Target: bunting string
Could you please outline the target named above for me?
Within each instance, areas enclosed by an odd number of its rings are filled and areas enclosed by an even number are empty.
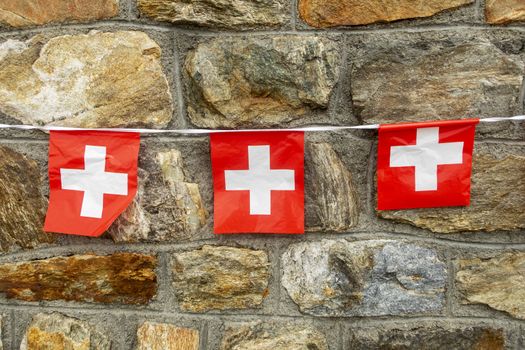
[[[243,132],[274,131],[294,131],[317,132],[324,132],[348,130],[359,129],[370,130],[379,129],[380,124],[372,124],[349,126],[313,126],[294,128],[281,128],[259,129],[161,129],[139,128],[84,128],[72,127],[50,126],[17,125],[5,124],[0,124],[0,129],[36,130],[43,131],[102,131],[125,132],[148,134],[170,134],[193,135],[220,133]],[[479,119],[479,123],[492,123],[504,121],[516,121],[525,120],[525,114],[511,117],[492,117]]]

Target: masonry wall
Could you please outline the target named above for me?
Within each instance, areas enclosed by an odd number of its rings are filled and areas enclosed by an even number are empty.
[[[471,207],[379,212],[375,210],[376,131],[352,131],[306,134],[306,235],[212,235],[213,201],[208,137],[142,136],[140,155],[140,191],[134,203],[100,239],[42,233],[47,203],[47,135],[40,132],[0,130],[0,281],[1,349],[416,349],[525,349],[525,123],[480,124],[476,135]],[[209,128],[287,127],[320,124],[338,125],[478,117],[510,116],[524,113],[525,6],[522,0],[381,1],[377,0],[195,0],[88,0],[0,1],[0,123],[92,127]]]

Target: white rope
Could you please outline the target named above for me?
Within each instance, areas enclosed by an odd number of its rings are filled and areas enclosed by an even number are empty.
[[[241,132],[279,131],[297,131],[316,132],[337,131],[351,129],[378,129],[380,124],[375,124],[351,126],[315,126],[295,128],[252,129],[224,130],[226,129],[156,129],[134,128],[80,128],[72,127],[50,126],[16,125],[4,124],[0,124],[0,129],[36,130],[45,131],[102,131],[125,132],[130,132],[146,134],[164,134],[169,133],[193,135],[202,134],[222,133]],[[525,120],[525,115],[510,117],[496,117],[479,119],[480,122],[486,122],[490,123],[494,122],[518,120]]]

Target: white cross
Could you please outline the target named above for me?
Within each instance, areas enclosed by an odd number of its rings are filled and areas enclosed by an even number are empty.
[[[119,173],[105,172],[106,154],[106,147],[86,145],[84,157],[84,170],[78,169],[60,169],[62,189],[67,190],[83,191],[84,193],[80,216],[85,217],[98,218],[102,218],[104,194],[124,195],[128,194],[128,173]]]
[[[392,146],[390,156],[390,167],[400,167],[415,166],[415,191],[433,191],[437,190],[438,185],[437,173],[438,165],[453,164],[461,164],[463,161],[463,142],[459,142],[439,143],[439,127],[431,127],[427,128],[417,128],[416,145],[402,146]]]
[[[225,170],[225,190],[246,190],[250,191],[250,215],[271,215],[271,190],[284,190],[291,191],[295,190],[295,174],[294,170],[274,170],[270,169],[270,145],[262,146],[248,146],[248,170]]]

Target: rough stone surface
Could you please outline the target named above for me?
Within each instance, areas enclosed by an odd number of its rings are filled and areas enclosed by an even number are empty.
[[[478,145],[474,151],[473,164],[473,171],[471,181],[471,203],[469,207],[423,209],[396,211],[378,211],[380,217],[404,222],[439,233],[450,233],[466,231],[484,231],[517,230],[525,228],[525,179],[525,149],[514,148],[507,146],[498,146]]]
[[[40,25],[51,23],[74,22],[83,22],[94,21],[113,17],[118,14],[119,6],[118,0],[48,0],[44,1],[32,0],[3,0],[0,4],[0,24],[15,27],[22,27]]]
[[[0,315],[0,350],[3,350],[2,334],[2,325],[3,327],[2,318]]]
[[[173,107],[171,93],[160,63],[161,48],[143,32],[125,31],[106,33],[93,31],[88,34],[58,36],[47,41],[43,36],[36,36],[26,42],[9,39],[0,45],[0,111],[27,124],[46,124],[85,127],[103,127],[136,126],[163,127],[171,120]]]
[[[269,266],[267,253],[263,251],[222,246],[213,246],[205,245],[201,249],[174,254],[173,261],[174,289],[181,308],[185,311],[200,312],[215,309],[221,310],[228,309],[242,309],[259,307],[268,292]]]
[[[0,250],[5,251],[15,247],[32,248],[41,243],[54,241],[52,235],[44,233],[42,229],[47,202],[40,190],[42,184],[40,171],[36,162],[6,147],[0,146]]]
[[[282,256],[282,283],[290,296],[303,313],[321,316],[362,316],[399,315],[419,313],[439,313],[444,303],[444,292],[447,275],[445,264],[441,261],[434,250],[408,243],[386,240],[374,240],[355,242],[343,240],[323,240],[316,242],[304,242],[291,245]]]
[[[0,292],[6,293],[7,297],[28,301],[60,300],[108,303],[145,304],[149,302],[156,293],[157,285],[155,270],[157,262],[155,257],[147,255],[128,253],[116,253],[108,256],[86,255],[78,255],[25,262],[0,264]]]
[[[473,3],[473,0],[435,0],[423,1],[401,0],[299,0],[299,13],[302,19],[308,24],[313,27],[322,28],[346,25],[363,25],[380,22],[390,22],[403,19],[413,18],[428,17],[443,11],[453,9],[465,5]]]
[[[521,252],[514,253],[506,253],[490,259],[471,259],[459,260],[457,263],[456,284],[459,291],[463,298],[463,302],[471,304],[485,304],[496,310],[504,311],[516,318],[525,319],[525,253]]]
[[[282,35],[271,38],[249,37],[220,38],[201,43],[193,50],[188,53],[184,66],[189,117],[194,124],[201,127],[260,127],[289,122],[303,117],[313,110],[327,108],[332,91],[338,79],[340,55],[335,41],[314,36],[300,36]]]
[[[258,323],[251,325],[245,325],[238,327],[231,327],[227,329],[223,338],[220,350],[274,350],[278,349],[295,350],[329,350],[325,336],[317,330],[309,326],[305,326],[294,324],[285,325],[279,324],[268,324]]]
[[[38,314],[34,316],[26,331],[20,346],[20,350],[68,349],[83,350],[111,350],[111,342],[106,336],[87,323],[83,321],[56,313],[51,314]]]
[[[351,174],[345,166],[332,147],[327,143],[319,143],[311,142],[306,145],[307,149],[306,170],[306,189],[305,194],[310,197],[305,201],[314,203],[316,218],[316,224],[307,226],[308,231],[329,231],[342,232],[356,225],[359,217],[358,196]]]
[[[485,117],[512,115],[519,109],[519,99],[524,71],[524,64],[520,59],[504,53],[489,42],[478,40],[477,42],[447,46],[437,45],[408,48],[392,47],[367,57],[366,61],[354,65],[352,71],[352,95],[355,113],[366,123],[381,123],[459,118],[464,117]]]
[[[150,220],[149,216],[144,208],[145,204],[145,185],[148,181],[149,173],[144,170],[139,168],[138,173],[138,186],[137,193],[131,204],[128,207],[115,221],[108,230],[108,232],[115,242],[135,242],[146,241],[150,239],[152,222]]]
[[[512,22],[521,21],[525,21],[525,2],[522,0],[485,0],[485,17],[487,22],[493,24],[504,24]]]
[[[173,23],[190,24],[201,26],[229,28],[272,27],[283,25],[288,21],[289,6],[287,1],[283,0],[276,0],[272,1],[262,0],[198,0],[194,1],[174,0],[138,0],[138,7],[142,15],[160,21],[165,21]]]
[[[205,224],[209,215],[203,204],[198,184],[187,182],[181,152],[175,148],[155,153],[154,166],[156,172],[150,173],[144,170],[139,171],[139,187],[138,194],[134,201],[108,231],[115,241],[123,242],[185,240],[195,235]]]
[[[472,325],[458,326],[452,326],[444,324],[429,324],[419,321],[417,325],[410,327],[399,325],[391,327],[384,325],[368,328],[350,328],[347,343],[347,349],[352,350],[371,350],[390,349],[403,350],[416,349],[423,350],[446,349],[479,350],[501,350],[505,349],[505,337],[502,329],[498,329],[485,326]]]
[[[181,328],[168,324],[145,322],[138,328],[137,335],[138,344],[137,345],[136,350],[199,350],[199,333],[196,329]]]

